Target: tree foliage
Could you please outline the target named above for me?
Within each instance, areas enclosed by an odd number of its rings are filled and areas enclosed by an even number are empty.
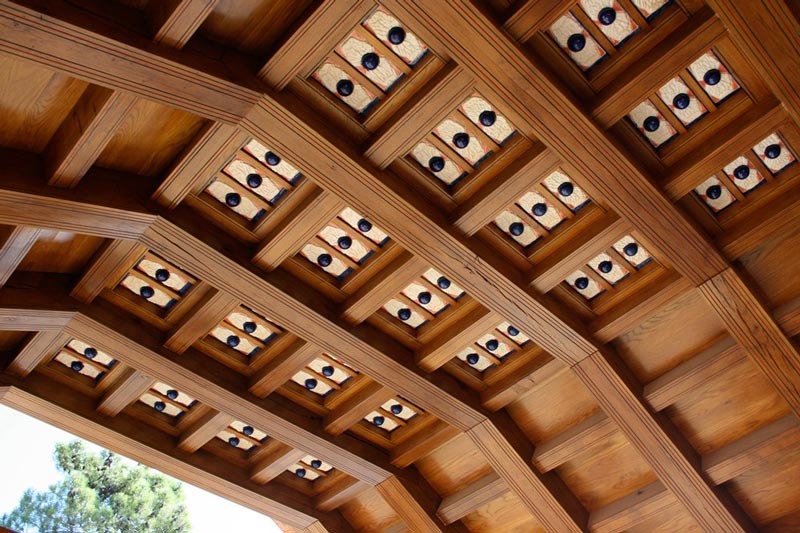
[[[190,530],[181,484],[142,465],[131,466],[109,451],[94,453],[88,451],[80,440],[67,443],[57,443],[54,455],[57,468],[64,473],[64,478],[51,486],[44,493],[29,489],[24,493],[16,509],[0,518],[0,525],[22,533],[182,533]]]

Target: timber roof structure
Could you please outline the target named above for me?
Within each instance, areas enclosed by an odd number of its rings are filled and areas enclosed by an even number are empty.
[[[795,0],[70,0],[0,0],[0,402],[274,518],[291,531],[797,531],[800,527],[800,177],[800,4]]]

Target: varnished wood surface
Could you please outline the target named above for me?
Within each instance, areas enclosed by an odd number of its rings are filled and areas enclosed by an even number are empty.
[[[616,48],[590,18],[591,3],[493,0],[453,3],[184,0],[73,3],[5,0],[0,9],[0,102],[5,122],[0,138],[0,245],[0,356],[3,401],[75,432],[264,512],[301,531],[512,531],[793,530],[800,508],[792,482],[800,464],[798,412],[800,308],[797,163],[774,175],[752,147],[776,131],[785,149],[800,155],[796,85],[797,1],[767,0],[738,5],[723,1],[681,0],[648,19],[628,0],[618,1],[641,29]],[[464,165],[461,155],[431,131],[477,93],[518,131],[450,189],[406,155],[424,137]],[[534,189],[559,210],[568,210],[541,182],[558,169],[592,200],[525,250],[492,221],[507,208],[537,225],[515,202]],[[286,189],[256,222],[249,222],[204,191],[218,176],[238,187],[227,166],[236,156]],[[715,215],[693,190],[742,154],[767,180],[746,194],[724,177],[737,202]],[[467,292],[438,315],[420,307],[427,323],[415,329],[383,307],[393,297],[416,309],[414,283],[436,292],[436,282],[420,280],[430,267]],[[553,41],[548,28],[569,10],[610,57],[583,73]],[[330,57],[381,97],[375,108],[359,116],[312,76]],[[355,30],[406,75],[386,93],[337,49]],[[429,49],[412,67],[360,24],[381,8]],[[715,104],[685,67],[711,48],[745,90]],[[677,72],[712,113],[690,126],[680,125],[655,92]],[[601,252],[628,266],[614,243],[630,234],[654,259],[615,285],[586,264]],[[118,361],[95,381],[53,358],[66,343],[79,336]],[[626,117],[632,108],[648,97],[681,133],[664,147],[652,148]],[[156,380],[198,400],[177,421],[138,400]],[[232,424],[250,424],[270,437],[248,453],[217,437]],[[306,243],[318,244],[355,270],[336,280],[303,254]],[[532,339],[502,359],[478,340],[488,332],[506,343],[503,322]],[[372,254],[359,262],[320,236],[330,225],[365,243]],[[287,182],[246,146],[253,138],[300,171],[299,181]],[[581,268],[607,291],[589,302],[563,280]],[[144,265],[157,256],[192,284],[182,288],[160,283]],[[129,275],[172,296],[165,309],[124,286]],[[351,208],[390,238],[377,245],[341,216]],[[256,314],[275,336],[251,337],[235,313]],[[482,372],[455,356],[469,346],[495,364]],[[387,409],[394,400],[418,411],[407,421]],[[299,460],[322,477],[314,481],[292,473]],[[321,365],[335,366],[351,378],[337,382]],[[399,428],[374,425],[375,410]],[[489,143],[477,124],[467,123],[469,133]],[[307,455],[334,466],[323,473]],[[240,182],[242,198],[258,196]],[[235,349],[247,339],[259,350]]]

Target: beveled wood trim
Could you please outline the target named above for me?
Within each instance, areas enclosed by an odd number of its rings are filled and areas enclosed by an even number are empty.
[[[25,345],[12,360],[5,371],[16,377],[23,378],[29,374],[43,361],[49,356],[54,355],[55,351],[69,341],[69,337],[65,335],[59,330],[52,330],[48,331],[40,331],[33,333],[31,337]]]
[[[214,327],[238,307],[238,301],[222,291],[217,291],[212,289],[206,293],[202,299],[193,308],[176,327],[165,342],[165,346],[172,351],[179,354],[184,352],[210,332]]]
[[[228,427],[234,419],[229,415],[211,409],[200,418],[183,430],[177,440],[177,446],[180,450],[191,453],[196,451],[217,435],[221,431]]]
[[[154,30],[153,41],[156,43],[178,49],[182,48],[211,13],[219,0],[172,0],[168,2],[156,2],[148,4],[148,21]]]
[[[301,460],[307,453],[303,451],[286,446],[280,446],[267,454],[259,457],[250,469],[250,478],[257,483],[265,484],[282,474],[291,466]]]
[[[322,354],[322,350],[313,344],[300,340],[295,340],[291,345],[259,369],[250,379],[249,391],[256,396],[265,397],[272,393],[288,381],[300,370],[316,358]]]
[[[0,237],[3,238],[3,242],[0,246],[0,287],[2,287],[24,259],[27,254],[36,242],[41,232],[39,228],[24,226],[15,226],[7,228],[3,228]]]
[[[624,531],[649,518],[658,514],[676,503],[670,492],[657,480],[633,493],[597,510],[590,515],[589,526],[592,531],[599,530],[611,532],[617,532]]]
[[[118,380],[112,386],[108,388],[103,396],[98,403],[97,407],[97,411],[105,416],[114,417],[127,407],[134,402],[152,386],[155,380],[149,376],[132,368],[126,368]]]
[[[360,380],[356,390],[349,392],[348,398],[329,413],[325,418],[323,425],[324,429],[334,435],[338,435],[346,431],[361,420],[372,411],[378,408],[384,403],[394,397],[396,393],[367,378]]]
[[[496,473],[492,472],[457,492],[442,499],[436,514],[447,524],[456,522],[484,504],[501,496],[509,491],[508,485]]]
[[[371,487],[369,485],[361,481],[348,477],[343,477],[334,484],[326,489],[315,497],[315,507],[323,511],[329,511],[334,510]]]
[[[145,247],[134,241],[122,240],[113,240],[106,244],[102,250],[97,255],[90,266],[69,295],[83,303],[90,303],[105,289],[110,289],[119,283],[125,275],[142,257],[146,251]]]

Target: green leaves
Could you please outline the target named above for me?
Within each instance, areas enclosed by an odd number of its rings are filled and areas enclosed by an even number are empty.
[[[111,452],[89,453],[80,440],[67,443],[58,443],[54,452],[54,459],[59,470],[64,473],[64,478],[41,493],[28,489],[23,495],[17,508],[7,515],[0,517],[0,524],[23,533],[179,533],[188,532],[190,528],[180,483],[141,465],[130,465]]]

